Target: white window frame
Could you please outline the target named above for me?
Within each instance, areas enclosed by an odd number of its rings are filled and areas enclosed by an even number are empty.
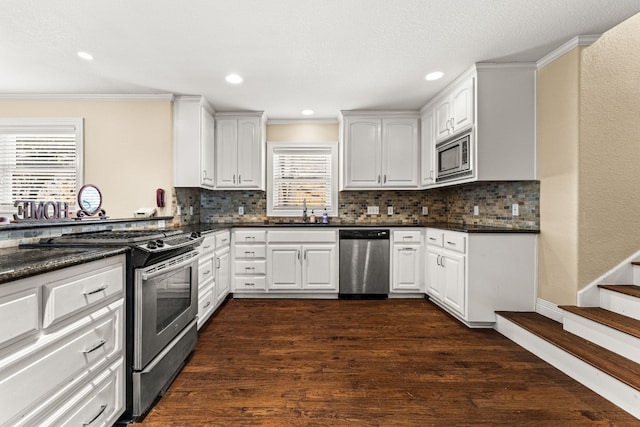
[[[75,133],[76,156],[75,160],[76,178],[76,182],[75,195],[83,185],[84,177],[83,169],[84,161],[84,155],[83,151],[84,143],[83,118],[0,118],[0,132],[4,133],[9,132],[14,130],[18,132],[24,131],[37,133],[51,129],[55,134],[55,129],[68,130]],[[6,216],[10,216],[16,213],[16,208],[13,206],[14,200],[9,203],[3,203],[0,199],[0,215]],[[75,210],[77,201],[75,196],[70,202],[69,211]],[[6,172],[0,169],[0,175]]]
[[[328,216],[334,217],[338,215],[338,142],[315,142],[311,143],[303,142],[275,142],[269,141],[267,144],[267,216],[286,217],[302,217],[303,207],[301,206],[294,208],[282,208],[274,207],[274,202],[273,197],[276,190],[274,182],[274,155],[279,151],[296,151],[301,154],[308,153],[310,154],[320,152],[330,153],[331,157],[331,207],[327,209]],[[320,222],[325,206],[315,206],[307,204],[307,215],[310,216],[312,209]]]

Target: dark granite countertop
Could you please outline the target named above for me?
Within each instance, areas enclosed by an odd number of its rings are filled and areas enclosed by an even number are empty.
[[[539,230],[525,229],[516,229],[504,227],[498,227],[469,224],[447,223],[398,224],[400,223],[369,224],[341,223],[334,222],[327,224],[318,223],[316,224],[291,223],[219,223],[209,224],[203,223],[199,224],[182,226],[180,229],[196,232],[207,233],[214,232],[222,229],[241,228],[291,228],[312,229],[335,228],[422,228],[426,227],[431,228],[436,228],[445,230],[472,233],[539,233]]]
[[[32,247],[26,248],[12,247],[0,249],[0,284],[29,277],[72,266],[125,253],[130,249],[126,247],[110,247],[88,248],[69,247],[59,248],[36,248]]]

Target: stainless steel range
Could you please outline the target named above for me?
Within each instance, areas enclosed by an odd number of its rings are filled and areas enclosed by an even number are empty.
[[[197,340],[196,317],[197,313],[198,267],[198,252],[195,248],[202,243],[203,238],[197,233],[187,233],[179,231],[137,230],[117,231],[108,230],[95,232],[69,234],[41,240],[41,244],[55,246],[128,246],[126,300],[127,321],[126,346],[127,361],[126,410],[122,418],[123,422],[133,421],[145,414],[159,396],[163,394],[176,376],[193,350]]]

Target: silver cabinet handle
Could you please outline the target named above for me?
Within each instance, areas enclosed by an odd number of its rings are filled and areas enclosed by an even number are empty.
[[[429,237],[429,240],[431,241],[435,241],[438,239],[431,237]]]
[[[417,249],[409,247],[405,247],[401,249],[404,251],[408,251],[412,252],[416,250]]]
[[[205,309],[211,305],[211,301],[208,301],[207,304],[206,303],[203,307],[203,309]]]
[[[101,405],[99,410],[97,414],[89,421],[82,424],[83,427],[87,427],[91,425],[93,423],[104,413],[108,406],[107,404],[102,404],[104,405]]]
[[[211,248],[211,245],[207,245],[203,246],[203,249],[207,249]]]
[[[441,256],[439,255],[437,255],[436,263],[439,267],[441,265],[440,262]]]
[[[456,246],[456,243],[455,242],[447,241],[447,244],[454,246]]]
[[[255,236],[245,236],[245,241],[247,240],[251,240],[255,241]]]
[[[90,291],[86,291],[82,294],[86,296],[98,293],[107,289],[109,287],[106,285],[104,285],[102,286]]]
[[[222,243],[227,242],[228,239],[226,238],[222,239],[221,238],[221,242],[224,242]]]
[[[238,175],[238,184],[241,184],[242,180],[241,182],[241,175]]]
[[[255,269],[255,267],[253,267],[247,266],[246,268],[245,266],[245,271],[254,271]]]
[[[255,283],[253,283],[245,282],[244,285],[247,286],[255,286]]]
[[[387,181],[387,176],[388,175],[384,174],[384,183],[388,182]]]
[[[83,351],[84,354],[88,354],[93,352],[97,350],[106,344],[107,341],[103,339],[91,347]]]
[[[211,273],[211,270],[206,270],[203,274],[203,275],[207,275]]]
[[[220,258],[216,258],[216,268],[219,269],[220,269],[221,265],[221,263]]]
[[[445,258],[443,255],[441,258],[441,266],[444,267],[445,267]]]
[[[300,262],[301,258],[300,255],[300,250],[297,250],[297,258]]]
[[[234,173],[233,178],[233,184],[236,184],[236,176]]]
[[[255,255],[255,252],[253,251],[245,251],[244,254],[250,256],[248,255],[253,256]]]
[[[403,239],[413,239],[413,236],[403,236]]]
[[[377,183],[380,184],[381,182],[381,177],[379,174],[377,178]]]

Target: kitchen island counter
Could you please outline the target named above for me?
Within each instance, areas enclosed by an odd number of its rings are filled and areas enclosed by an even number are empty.
[[[0,284],[9,282],[92,261],[110,257],[125,253],[130,249],[126,247],[97,247],[93,248],[65,247],[50,248],[30,247],[12,247],[0,249]]]

